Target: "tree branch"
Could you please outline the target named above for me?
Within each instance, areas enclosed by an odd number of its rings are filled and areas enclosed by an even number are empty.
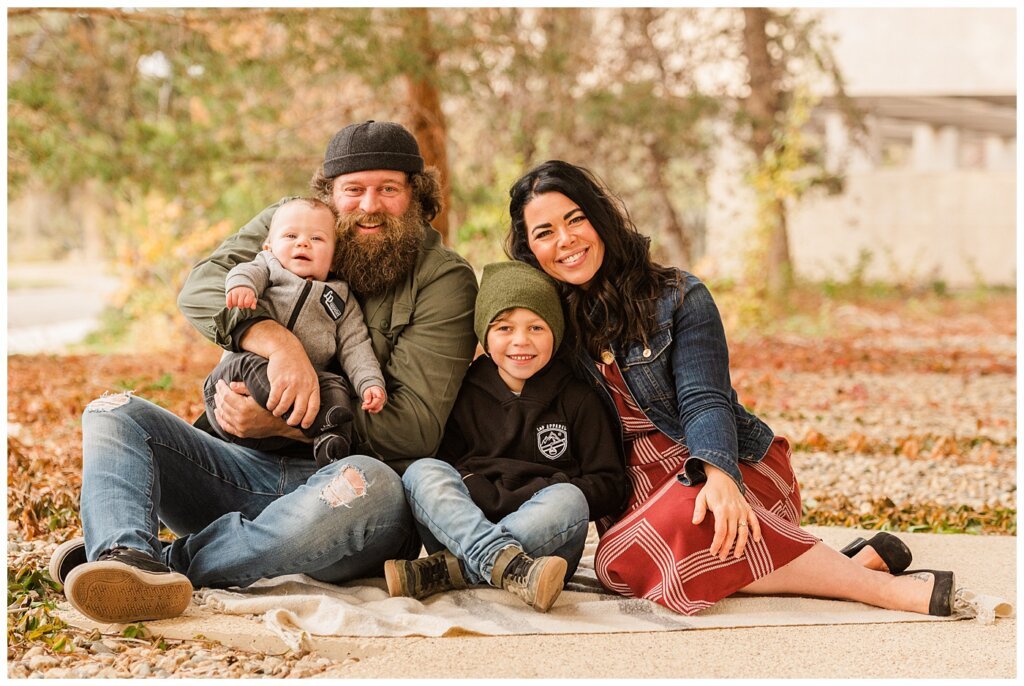
[[[133,12],[109,8],[14,8],[8,10],[8,18],[37,15],[45,13],[60,13],[81,16],[106,17],[117,20],[166,24],[191,28],[208,22],[251,18],[255,16],[271,14],[280,10],[256,8],[252,9],[208,10],[201,12],[185,12],[178,14],[145,11]],[[292,12],[309,10],[288,10]]]

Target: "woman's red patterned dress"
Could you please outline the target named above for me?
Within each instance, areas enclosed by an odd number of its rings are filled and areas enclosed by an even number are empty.
[[[730,556],[723,562],[708,551],[714,536],[714,517],[709,511],[700,525],[692,525],[695,500],[703,484],[685,486],[677,480],[689,452],[653,426],[636,404],[626,386],[616,363],[597,365],[608,384],[622,422],[627,458],[627,472],[634,490],[628,509],[616,520],[603,519],[597,525],[601,536],[595,559],[596,575],[605,587],[624,596],[646,598],[688,616],[701,611],[803,554],[820,540],[799,528],[801,508],[797,481],[790,462],[791,449],[786,438],[776,437],[761,463],[738,463],[746,489],[745,496],[759,519],[763,540],[755,544],[752,535],[741,558]]]

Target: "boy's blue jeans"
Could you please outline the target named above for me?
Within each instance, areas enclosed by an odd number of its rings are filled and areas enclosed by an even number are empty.
[[[298,572],[329,583],[381,575],[385,559],[417,557],[420,545],[398,474],[382,462],[368,456],[352,456],[318,469],[312,460],[290,459],[229,443],[194,427],[168,411],[138,397],[118,393],[92,402],[83,413],[83,475],[81,510],[88,560],[95,560],[102,551],[120,544],[147,552],[184,575],[197,587],[245,586],[261,578]],[[162,550],[157,537],[160,520],[180,537]]]
[[[430,554],[445,547],[462,561],[467,582],[471,584],[491,583],[492,568],[500,551],[509,546],[519,546],[531,557],[558,555],[568,562],[566,581],[572,577],[582,556],[588,529],[589,509],[584,495],[576,486],[566,483],[554,484],[539,491],[518,509],[495,524],[489,521],[472,500],[457,470],[448,463],[432,458],[418,459],[408,467],[402,478],[408,500],[425,547]]]

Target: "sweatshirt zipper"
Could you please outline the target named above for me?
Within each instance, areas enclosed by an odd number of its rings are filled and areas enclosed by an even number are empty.
[[[304,287],[292,311],[286,328],[291,331],[295,324],[305,302],[312,287],[312,281],[306,280]]]

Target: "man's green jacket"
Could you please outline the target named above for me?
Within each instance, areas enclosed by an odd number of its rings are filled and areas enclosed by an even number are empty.
[[[447,419],[475,349],[473,317],[477,285],[475,275],[467,261],[442,243],[439,232],[425,225],[425,238],[412,274],[384,293],[360,300],[375,355],[381,365],[387,385],[388,403],[378,415],[363,412],[360,402],[353,402],[354,420],[353,452],[379,457],[401,473],[412,460],[436,454]],[[222,243],[211,256],[194,266],[178,298],[179,309],[202,335],[228,350],[239,351],[237,341],[251,322],[270,317],[259,305],[256,310],[226,309],[224,283],[228,271],[237,264],[254,260],[266,239],[274,211],[290,198],[284,198],[263,211]]]

